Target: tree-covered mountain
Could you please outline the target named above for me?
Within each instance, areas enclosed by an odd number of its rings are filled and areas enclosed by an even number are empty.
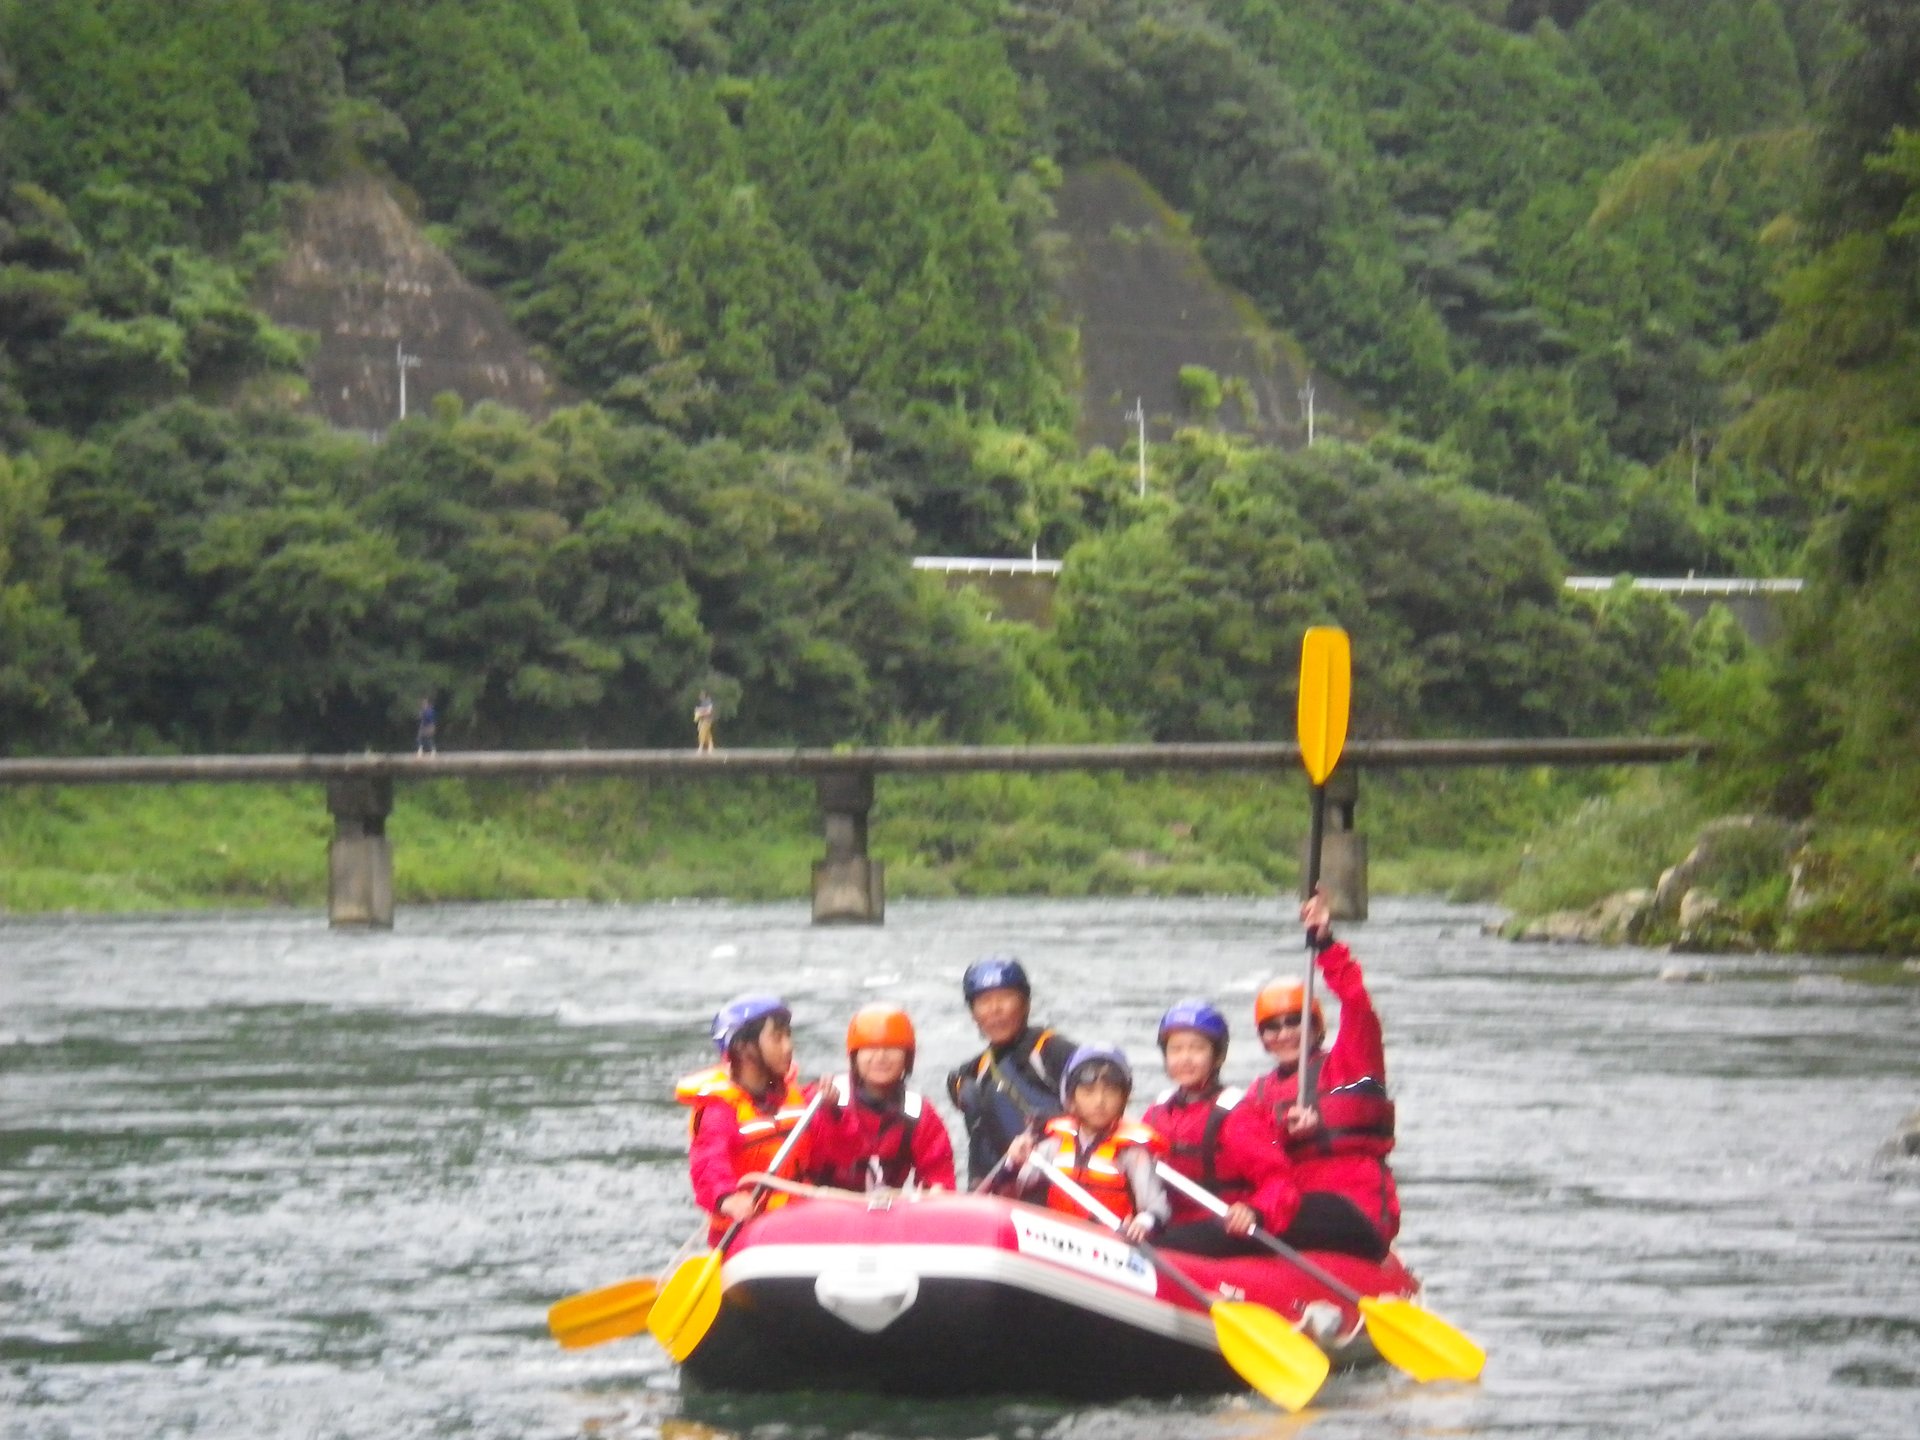
[[[1566,732],[1656,724],[1659,671],[1694,665],[1680,714],[1702,724],[1743,685],[1774,697],[1769,788],[1806,807],[1917,734],[1887,683],[1920,677],[1905,592],[1913,326],[1914,22],[1895,0],[469,0],[0,0],[0,730],[8,747],[380,745],[430,689],[457,735],[505,743],[673,741],[693,692],[714,689],[737,741],[875,739],[887,734],[1249,736],[1285,733],[1289,658],[1303,624],[1335,617],[1354,631],[1363,667],[1361,727],[1377,733]],[[1051,194],[1073,166],[1126,163],[1186,219],[1211,267],[1371,409],[1373,438],[1281,454],[1200,424],[1157,452],[1154,493],[1134,495],[1130,464],[1073,447],[1077,338],[1056,300]],[[315,186],[374,174],[511,313],[579,404],[538,423],[445,399],[372,442],[331,433],[298,411],[305,342],[257,308],[290,215]],[[1561,593],[1565,569],[1775,571],[1804,564],[1816,586],[1799,639],[1784,656],[1708,667],[1669,612],[1618,594],[1593,610]],[[1059,629],[1038,637],[1001,628],[909,572],[914,551],[1026,551],[1066,554]],[[1819,764],[1782,767],[1801,733],[1829,737]]]

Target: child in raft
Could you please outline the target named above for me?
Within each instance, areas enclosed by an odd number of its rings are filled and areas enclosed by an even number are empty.
[[[1041,1136],[1025,1133],[1011,1142],[1000,1173],[1014,1172],[1011,1179],[996,1179],[993,1188],[1074,1215],[1086,1214],[1081,1205],[1028,1161],[1041,1158],[1066,1175],[1123,1222],[1121,1233],[1131,1241],[1144,1240],[1166,1224],[1172,1208],[1156,1167],[1165,1146],[1150,1128],[1123,1118],[1132,1090],[1132,1070],[1123,1052],[1112,1046],[1092,1044],[1079,1047],[1068,1062],[1060,1086],[1066,1113],[1047,1122]]]
[[[675,1097],[690,1109],[689,1171],[696,1201],[709,1217],[709,1243],[715,1243],[732,1222],[749,1217],[758,1206],[747,1175],[770,1171],[775,1155],[799,1124],[813,1090],[798,1085],[793,1066],[791,1012],[783,1000],[773,995],[744,995],[727,1002],[715,1016],[710,1034],[722,1063],[681,1079]],[[810,1133],[802,1133],[779,1171],[787,1178],[806,1177],[813,1162]],[[765,1200],[769,1209],[785,1202],[777,1193]]]

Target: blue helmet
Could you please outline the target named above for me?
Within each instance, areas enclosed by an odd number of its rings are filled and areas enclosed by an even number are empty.
[[[1065,1105],[1069,1103],[1072,1090],[1081,1077],[1081,1072],[1091,1070],[1117,1080],[1126,1094],[1131,1095],[1133,1080],[1131,1067],[1123,1051],[1114,1046],[1096,1043],[1081,1045],[1072,1054],[1062,1074],[1060,1089],[1061,1103]]]
[[[1007,954],[993,954],[982,957],[967,968],[963,978],[963,996],[969,1006],[979,994],[995,989],[1012,988],[1030,997],[1031,985],[1023,966],[1017,958]]]
[[[760,994],[739,996],[727,1002],[715,1016],[712,1024],[711,1037],[721,1055],[727,1055],[734,1041],[741,1038],[751,1029],[756,1036],[762,1022],[776,1016],[791,1023],[791,1011],[784,1001],[776,996]]]
[[[1212,1043],[1217,1055],[1224,1056],[1229,1040],[1228,1024],[1223,1014],[1205,999],[1191,998],[1176,1003],[1166,1011],[1160,1021],[1157,1038],[1160,1048],[1165,1049],[1169,1035],[1177,1031],[1192,1031],[1204,1036]]]

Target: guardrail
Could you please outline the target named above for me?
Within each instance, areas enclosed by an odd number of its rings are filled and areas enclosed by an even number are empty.
[[[1039,575],[1056,576],[1064,569],[1064,562],[1059,560],[982,557],[956,557],[922,556],[912,559],[912,569],[942,573],[965,574]]]
[[[1804,587],[1804,580],[1796,578],[1773,578],[1701,577],[1688,576],[1679,578],[1625,577],[1634,589],[1673,595],[1730,596],[1784,594],[1799,593]],[[1565,588],[1579,592],[1603,592],[1611,589],[1617,582],[1615,577],[1571,576],[1565,579]]]

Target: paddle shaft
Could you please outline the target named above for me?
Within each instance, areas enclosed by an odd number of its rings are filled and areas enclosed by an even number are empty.
[[[1315,1089],[1315,1046],[1311,1020],[1317,969],[1317,955],[1313,935],[1308,935],[1306,943],[1307,949],[1300,1018],[1300,1053],[1297,1104],[1303,1108],[1312,1106]],[[1311,793],[1311,814],[1307,862],[1306,893],[1310,899],[1318,889],[1321,871],[1326,803],[1325,784],[1315,784]]]
[[[1257,1226],[1250,1232],[1256,1241],[1291,1263],[1330,1291],[1351,1304],[1357,1304],[1363,1298],[1360,1293],[1328,1272],[1268,1231]],[[1228,1204],[1167,1164],[1160,1162],[1157,1166],[1160,1176],[1165,1182],[1217,1216],[1224,1217],[1230,1212]]]
[[[1010,1141],[1007,1148],[980,1181],[972,1187],[971,1194],[985,1194],[1005,1171],[1013,1142]],[[1044,1121],[1037,1119],[1029,1119],[1022,1133],[1033,1136],[1037,1140],[1044,1131]]]
[[[1269,1232],[1256,1227],[1251,1233],[1264,1246],[1355,1308],[1360,1314],[1378,1353],[1388,1362],[1422,1382],[1437,1379],[1475,1380],[1481,1375],[1487,1356],[1482,1346],[1440,1318],[1400,1298],[1365,1295],[1336,1278]],[[1158,1168],[1163,1180],[1218,1216],[1225,1216],[1229,1205],[1172,1168],[1162,1163]]]
[[[1270,1309],[1247,1301],[1230,1301],[1208,1293],[1147,1244],[1131,1240],[1132,1247],[1146,1257],[1160,1275],[1169,1278],[1208,1313],[1222,1358],[1239,1376],[1261,1394],[1291,1412],[1306,1406],[1328,1376],[1329,1357],[1311,1340]],[[1119,1232],[1124,1226],[1118,1217],[1055,1166],[1035,1158],[1031,1162],[1057,1187],[1092,1215]]]
[[[1049,1181],[1072,1199],[1092,1216],[1116,1232],[1123,1230],[1124,1222],[1105,1205],[1057,1167],[1038,1157],[1032,1157],[1029,1162],[1046,1175]],[[1170,1263],[1152,1247],[1143,1241],[1128,1241],[1164,1276],[1174,1281],[1193,1299],[1210,1309],[1219,1301],[1219,1297],[1211,1295]]]

